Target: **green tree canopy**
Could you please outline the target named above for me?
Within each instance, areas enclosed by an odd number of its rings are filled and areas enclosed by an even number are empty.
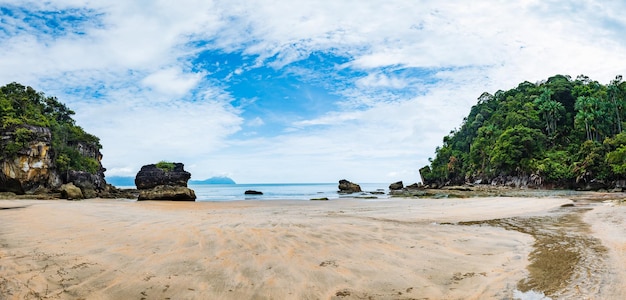
[[[60,171],[77,170],[94,173],[98,171],[100,167],[99,161],[95,158],[82,155],[76,148],[79,143],[97,149],[102,149],[99,138],[84,131],[81,127],[76,125],[72,117],[75,113],[55,97],[48,97],[32,88],[14,82],[0,87],[0,131],[13,132],[14,139],[0,145],[0,151],[3,159],[14,157],[20,149],[25,147],[35,136],[25,125],[45,127],[50,129],[52,136],[51,144],[55,161]]]
[[[515,88],[504,91],[500,90],[492,94],[486,92],[481,95],[459,128],[444,137],[442,146],[436,149],[434,158],[430,162],[425,180],[443,183],[462,183],[473,178],[494,177],[500,175],[539,174],[545,182],[571,182],[592,176],[599,179],[611,179],[626,178],[626,135],[622,134],[624,115],[623,107],[626,100],[626,84],[619,75],[608,84],[604,85],[583,75],[578,76],[573,81],[570,76],[556,75],[547,80],[535,83],[523,82]]]

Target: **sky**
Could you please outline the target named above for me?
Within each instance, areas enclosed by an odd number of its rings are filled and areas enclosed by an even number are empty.
[[[512,89],[523,81],[538,82],[557,74],[573,76],[583,74],[604,84],[626,71],[626,1],[543,1],[338,0],[148,0],[140,1],[72,0],[29,1],[0,0],[0,85],[17,82],[58,98],[76,112],[76,123],[101,139],[105,176],[135,176],[142,165],[163,161],[182,162],[195,180],[217,176],[227,176],[239,183],[280,183],[335,182],[344,178],[357,183],[420,182],[418,169],[428,164],[444,136],[460,126],[481,93]]]

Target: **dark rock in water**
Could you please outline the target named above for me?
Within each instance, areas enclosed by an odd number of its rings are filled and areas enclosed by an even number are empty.
[[[187,182],[192,175],[188,172],[184,171],[182,163],[172,163],[174,167],[170,170],[160,168],[153,164],[143,166],[136,176],[135,183],[139,192],[138,200],[173,200],[194,201],[196,198],[195,192],[187,187]]]
[[[330,200],[326,197],[322,197],[324,198],[315,198],[309,199],[312,201],[326,201]]]
[[[356,184],[344,179],[343,179],[339,181],[338,190],[339,188],[339,193],[351,193],[362,192],[361,187],[357,184]]]
[[[400,190],[404,188],[403,182],[402,181],[398,181],[398,182],[393,183],[389,185],[389,189],[392,190]]]
[[[263,195],[263,193],[259,191],[251,190],[247,190],[243,193],[246,195]]]
[[[165,185],[181,187],[187,187],[187,181],[191,178],[191,174],[183,170],[184,164],[180,163],[174,163],[174,168],[170,171],[159,168],[154,164],[146,165],[142,167],[135,177],[135,184],[138,190],[146,189],[150,189],[161,185]]]
[[[186,187],[165,185],[160,185],[150,189],[145,189],[139,190],[138,200],[164,200],[187,201],[194,201],[196,198],[195,192],[193,190]]]

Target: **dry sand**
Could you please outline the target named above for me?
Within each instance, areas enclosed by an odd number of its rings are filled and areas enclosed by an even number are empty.
[[[99,199],[82,201],[0,200],[0,299],[499,299],[530,298],[542,294],[532,291],[543,288],[553,297],[587,299],[625,299],[626,255],[626,207],[597,205],[590,211],[559,207],[571,201],[564,198],[500,198],[446,199],[419,199],[300,201],[170,202],[112,200]],[[597,251],[590,253],[581,250],[586,244],[576,248],[583,254],[575,262],[571,280],[547,288],[537,282],[542,258],[540,248],[545,254],[546,248],[541,243],[573,243],[569,240],[555,242],[545,236],[588,239]],[[540,225],[552,219],[550,228]]]

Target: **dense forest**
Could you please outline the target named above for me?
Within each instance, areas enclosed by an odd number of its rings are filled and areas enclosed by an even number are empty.
[[[495,179],[509,176],[532,177],[543,186],[549,186],[570,188],[594,181],[608,184],[626,178],[626,135],[624,131],[626,116],[624,110],[626,103],[626,85],[621,75],[605,85],[580,74],[575,80],[568,76],[557,75],[538,83],[524,82],[507,91],[498,91],[494,94],[482,93],[459,128],[443,138],[443,146],[437,147],[435,159],[430,158],[430,165],[420,169],[424,183],[437,186],[478,182],[489,183]]]
[[[48,97],[30,87],[24,86],[18,83],[11,83],[0,87],[0,132],[8,134],[7,139],[0,142],[0,161],[16,157],[32,140],[36,138],[35,133],[30,126],[49,128],[52,137],[51,148],[57,170],[63,172],[72,170],[77,171],[86,171],[94,175],[101,167],[97,157],[81,154],[81,149],[90,148],[101,149],[102,147],[97,137],[85,132],[81,127],[76,125],[72,117],[75,113],[54,97]]]

